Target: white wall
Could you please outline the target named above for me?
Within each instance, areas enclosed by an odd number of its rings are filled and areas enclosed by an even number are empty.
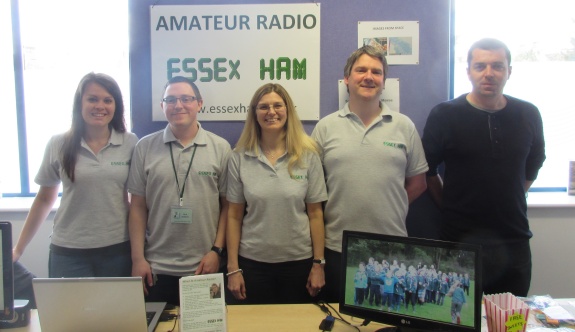
[[[530,207],[528,211],[531,229],[534,234],[531,243],[533,259],[533,272],[530,295],[550,295],[555,298],[566,297],[575,298],[575,287],[572,286],[575,279],[575,264],[570,261],[574,260],[575,234],[575,207]],[[28,247],[20,261],[31,271],[39,277],[47,277],[48,251],[53,218],[52,212],[48,219],[41,227],[38,233]],[[22,228],[26,215],[26,211],[14,212],[0,212],[0,220],[12,221],[14,242],[16,241]]]
[[[575,298],[575,288],[573,284],[575,277],[575,265],[571,260],[575,260],[575,240],[575,207],[549,208],[540,207],[527,209],[531,228],[534,235],[531,242],[533,265],[533,273],[530,291],[530,295],[544,295],[548,294],[555,298],[564,297]]]

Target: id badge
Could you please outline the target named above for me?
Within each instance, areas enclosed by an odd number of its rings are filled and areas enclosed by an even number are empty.
[[[171,223],[191,224],[192,222],[192,210],[193,209],[184,207],[178,206],[172,206],[171,209]]]

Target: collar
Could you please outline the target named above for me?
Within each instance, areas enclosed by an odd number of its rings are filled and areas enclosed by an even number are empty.
[[[346,102],[346,103],[343,108],[338,111],[338,116],[341,117],[357,116],[356,114],[350,111],[349,107],[349,103]],[[393,119],[393,114],[397,112],[390,111],[384,108],[383,108],[379,116],[381,120],[385,118],[389,120]]]
[[[194,139],[190,145],[196,144],[197,145],[207,145],[207,134],[205,130],[201,126],[200,122],[196,122],[198,123],[198,131]],[[164,143],[177,142],[180,144],[170,128],[169,123],[168,123],[163,132],[163,141]]]
[[[124,137],[123,133],[121,133],[117,132],[114,128],[109,129],[111,130],[110,136],[106,145],[107,146],[111,145],[115,145],[117,146],[122,145],[124,141]],[[88,147],[88,145],[85,140],[84,137],[81,137],[81,146]]]
[[[118,132],[113,128],[111,128],[111,135],[109,140],[109,144],[114,145],[120,145],[122,144],[124,140],[124,136],[123,134]]]

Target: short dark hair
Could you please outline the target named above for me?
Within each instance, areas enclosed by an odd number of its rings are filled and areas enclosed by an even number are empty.
[[[475,42],[470,48],[468,52],[467,62],[469,67],[471,65],[472,57],[473,57],[472,52],[476,49],[490,50],[494,50],[503,49],[505,52],[509,67],[511,64],[511,56],[510,51],[506,44],[501,41],[497,39],[491,38],[485,38]]]
[[[388,64],[385,57],[383,48],[370,45],[366,45],[361,47],[352,53],[347,60],[346,64],[344,68],[344,77],[348,78],[351,74],[352,67],[355,63],[362,55],[366,54],[374,58],[378,59],[382,62],[384,73],[384,79],[387,78]]]
[[[186,83],[190,85],[191,86],[198,101],[202,101],[202,98],[199,89],[194,82],[193,82],[188,78],[181,76],[175,76],[168,80],[168,81],[164,86],[163,94],[166,90],[169,85],[177,83]]]

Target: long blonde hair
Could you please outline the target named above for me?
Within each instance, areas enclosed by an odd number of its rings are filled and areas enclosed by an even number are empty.
[[[273,92],[277,93],[283,100],[286,106],[287,117],[286,124],[284,128],[284,136],[286,144],[286,150],[289,158],[288,165],[288,171],[291,176],[292,171],[295,166],[302,168],[308,167],[304,164],[303,157],[306,152],[318,153],[319,151],[317,144],[312,138],[308,136],[304,129],[291,98],[285,88],[279,84],[269,83],[262,86],[254,93],[249,106],[249,110],[242,133],[235,147],[235,151],[243,150],[252,152],[256,155],[260,153],[261,127],[257,121],[256,108],[259,102],[263,96]]]

